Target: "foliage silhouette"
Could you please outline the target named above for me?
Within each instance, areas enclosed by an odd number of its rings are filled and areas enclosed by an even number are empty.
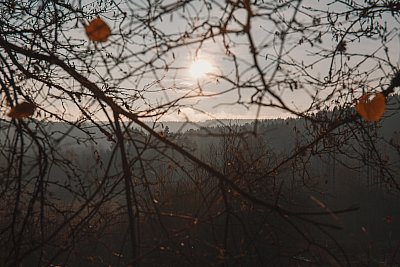
[[[399,233],[395,229],[397,218],[393,213],[400,189],[398,160],[400,149],[398,133],[387,130],[386,124],[394,125],[398,116],[398,97],[393,95],[400,82],[397,41],[400,6],[394,1],[309,1],[293,0],[271,1],[236,1],[198,0],[168,1],[119,1],[108,0],[86,1],[11,1],[0,2],[0,81],[2,100],[0,175],[0,247],[0,266],[54,265],[93,266],[214,266],[299,266],[320,265],[345,266],[385,262],[389,266],[399,261]],[[191,114],[201,114],[211,119],[230,112],[237,114],[248,109],[255,122],[240,126],[220,120],[217,127],[203,127],[180,133],[158,124],[171,117],[185,119],[182,128],[192,124]],[[213,63],[213,71],[195,79],[187,77],[191,61],[204,58]],[[359,207],[354,207],[344,195],[346,188],[341,183],[349,186],[360,200]],[[377,201],[377,216],[365,209],[370,192]],[[373,250],[368,242],[377,237],[377,233],[384,235],[377,247],[387,246],[387,251]],[[285,120],[260,121],[269,113],[292,117]],[[371,102],[363,101],[370,94],[377,95]],[[214,117],[210,105],[219,106]],[[370,250],[354,249],[356,243]],[[352,214],[361,214],[360,220],[353,220]],[[268,139],[275,129],[275,139]],[[385,199],[389,208],[383,209]]]

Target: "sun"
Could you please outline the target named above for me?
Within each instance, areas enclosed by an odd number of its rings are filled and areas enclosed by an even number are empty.
[[[190,73],[193,78],[198,79],[203,78],[206,74],[211,72],[212,68],[212,64],[208,61],[203,59],[198,59],[200,60],[195,60],[192,64],[190,68]]]

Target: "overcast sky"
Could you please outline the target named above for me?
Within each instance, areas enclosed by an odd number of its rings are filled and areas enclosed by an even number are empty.
[[[140,82],[135,76],[126,79],[118,85],[126,90],[127,94],[136,90],[147,91],[143,95],[144,101],[139,99],[134,101],[133,107],[139,110],[165,103],[185,95],[190,95],[191,97],[179,103],[189,105],[179,109],[175,109],[163,116],[162,120],[188,120],[197,121],[215,118],[247,119],[252,118],[268,118],[287,117],[292,115],[279,109],[274,108],[263,108],[259,111],[257,106],[249,106],[235,103],[240,99],[247,103],[255,90],[247,88],[228,90],[232,88],[230,84],[220,79],[216,80],[215,75],[222,75],[234,79],[235,75],[235,69],[230,56],[226,54],[226,49],[220,36],[206,41],[200,47],[199,44],[182,46],[163,55],[161,60],[155,63],[160,65],[160,70],[156,70],[158,81],[150,71]],[[325,60],[312,54],[319,50],[334,51],[337,43],[326,28],[327,33],[322,36],[321,43],[300,42],[301,34],[290,34],[286,39],[283,49],[285,54],[282,60],[299,64],[301,61],[305,64],[320,60],[312,69],[308,69],[309,74],[322,80],[328,75],[330,59]],[[266,79],[272,73],[276,65],[275,61],[281,44],[275,34],[285,29],[273,24],[270,19],[260,18],[253,21],[251,30],[259,51],[258,57],[261,67],[265,69]],[[161,32],[168,34],[179,34],[190,28],[186,20],[180,17],[185,14],[190,20],[190,14],[201,13],[197,22],[199,25],[207,19],[214,23],[224,16],[220,8],[215,5],[210,16],[206,17],[202,1],[194,1],[192,10],[178,11],[172,16],[168,15],[159,20],[155,27]],[[380,42],[361,37],[360,41],[347,42],[347,52],[361,55],[348,58],[346,62],[347,68],[356,68],[360,72],[370,69],[373,61],[363,61],[366,55],[385,56]],[[248,77],[255,77],[255,69],[250,70],[252,54],[250,52],[247,37],[230,35],[232,45],[229,50],[238,58],[240,78],[244,80]],[[306,111],[316,90],[321,89],[309,87],[300,90],[274,89],[276,94],[281,97],[290,108],[300,112]],[[310,8],[322,10],[316,13],[320,15],[329,10],[346,10],[345,5],[331,1],[304,0],[301,4],[296,16],[297,22],[308,24],[312,19],[306,15],[311,13]],[[212,66],[210,74],[197,79],[190,74],[191,63],[197,58],[207,60]],[[398,67],[400,60],[400,40],[397,32],[388,44],[391,63]],[[135,43],[144,42],[154,43],[152,35],[148,34],[144,36],[136,36],[128,45],[128,49],[134,53],[140,53],[143,48]],[[104,46],[104,52],[117,53],[120,39],[112,36],[109,43]],[[292,7],[272,15],[273,19],[290,20],[295,9]],[[117,28],[119,21],[114,21],[115,8],[108,13],[103,14],[103,18],[113,29]],[[387,23],[389,30],[400,26],[389,14],[378,20],[383,24]],[[234,13],[239,21],[245,21],[246,11],[242,9]],[[96,1],[83,1],[86,10],[96,8]],[[132,71],[138,66],[131,62],[126,64],[124,71]],[[84,32],[81,26],[70,34],[76,36]],[[161,61],[168,63],[168,69],[163,69]],[[346,28],[346,21],[342,21],[340,27]],[[386,75],[378,72],[373,74],[378,77]],[[240,26],[232,24],[229,29],[234,29]],[[96,119],[104,120],[103,116],[99,114]],[[149,53],[142,58],[154,56]],[[362,4],[364,0],[352,2]],[[114,77],[119,75],[116,68]],[[213,1],[223,5],[223,1]],[[330,92],[320,92],[321,96]],[[121,4],[122,10],[128,7]],[[162,1],[166,4],[173,1]],[[198,89],[200,83],[202,90]],[[143,1],[138,1],[138,6]],[[286,66],[290,71],[291,66]],[[294,80],[299,78],[294,76]]]
[[[192,120],[202,120],[212,118],[256,118],[257,107],[253,106],[247,109],[244,105],[234,104],[238,99],[238,92],[234,90],[217,96],[209,97],[201,97],[189,100],[195,103],[196,109],[187,108],[183,110],[183,114],[187,116]],[[330,34],[323,35],[321,44],[315,42],[313,48],[310,43],[305,42],[299,44],[300,35],[293,34],[286,39],[283,50],[288,52],[283,59],[289,62],[312,62],[320,58],[311,54],[322,49],[334,51],[337,43]],[[280,44],[275,40],[274,32],[282,30],[267,20],[255,20],[252,25],[252,32],[258,47],[265,46],[260,52],[259,57],[260,64],[268,69],[268,65],[271,64],[270,70],[274,69],[274,64],[269,60],[277,56],[277,50]],[[347,52],[354,55],[346,61],[348,68],[357,68],[359,72],[367,71],[372,67],[373,61],[364,61],[365,57],[355,55],[372,55],[385,57],[381,42],[366,38],[362,38],[358,41],[348,42],[347,47]],[[184,47],[174,52],[177,59],[172,65],[183,69],[176,72],[172,71],[166,75],[165,82],[166,89],[170,86],[169,79],[184,88],[196,87],[196,80],[189,73],[187,69],[195,56],[197,45]],[[216,38],[215,41],[211,40],[204,42],[198,52],[198,57],[209,60],[214,67],[212,73],[234,76],[234,68],[229,59],[225,54],[225,49],[221,39]],[[293,92],[289,90],[275,91],[284,99],[287,104],[300,112],[306,110],[312,99],[304,92],[308,90],[313,91],[311,87],[299,90]],[[326,11],[347,10],[343,4],[331,4],[336,1],[323,1],[310,0],[303,1],[297,16],[299,22],[309,23],[310,19],[301,12],[309,12],[309,7]],[[244,36],[232,37],[236,46],[232,47],[231,52],[241,59],[241,76],[252,75],[252,71],[246,73],[247,63],[251,61],[251,54],[249,53],[248,42]],[[224,82],[217,82],[211,77],[206,77],[198,82],[205,83],[202,94],[212,94],[222,92],[230,87]],[[398,34],[388,43],[390,58],[394,66],[399,66],[400,58],[400,40]],[[326,77],[328,73],[330,60],[322,60],[308,71],[316,77]],[[179,20],[169,22],[164,21],[160,25],[160,29],[166,32],[184,31],[187,26]],[[263,108],[258,115],[259,118],[267,118],[286,117],[291,115],[278,109]],[[388,25],[389,31],[400,26],[388,13],[379,22]],[[174,98],[179,91],[166,90],[165,94],[161,94],[156,97],[157,101],[167,98]],[[255,92],[251,90],[244,89],[240,92],[243,99],[248,100],[249,96]],[[289,20],[292,16],[295,9],[289,8],[287,12],[281,13],[280,16]],[[165,119],[170,120],[182,119],[182,114],[173,113],[168,115]],[[221,16],[218,9],[215,9],[215,17]],[[346,21],[341,21],[343,28],[346,28]],[[385,73],[377,73],[373,75],[385,76]],[[242,17],[239,13],[238,18],[245,17],[244,12]],[[271,71],[265,71],[268,76]],[[365,1],[357,1],[361,4]]]

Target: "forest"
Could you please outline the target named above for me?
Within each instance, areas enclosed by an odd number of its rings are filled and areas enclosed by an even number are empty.
[[[147,266],[176,266],[220,264],[231,266],[283,266],[319,264],[337,266],[333,260],[325,262],[326,258],[332,256],[356,265],[374,266],[380,263],[395,264],[399,260],[398,245],[400,230],[398,189],[389,182],[390,174],[382,174],[382,166],[370,164],[379,160],[394,173],[399,172],[400,125],[400,114],[392,111],[386,119],[388,123],[368,128],[368,133],[374,137],[375,150],[354,136],[332,135],[328,144],[315,145],[299,154],[296,159],[275,167],[301,144],[308,144],[312,132],[305,119],[282,119],[253,121],[227,120],[208,122],[209,127],[193,124],[181,131],[185,122],[164,122],[153,126],[159,133],[174,141],[217,170],[232,179],[235,183],[261,201],[272,203],[283,209],[300,210],[305,214],[323,210],[317,221],[305,221],[319,227],[302,229],[317,242],[321,242],[322,248],[304,248],[304,239],[296,235],[284,219],[259,209],[251,200],[242,199],[239,194],[229,189],[221,197],[219,191],[224,184],[211,180],[208,173],[167,147],[160,148],[161,144],[141,129],[127,126],[125,135],[128,158],[141,160],[130,162],[133,177],[145,177],[145,183],[136,182],[135,189],[140,198],[138,208],[144,211],[139,220],[142,249],[149,254],[140,261]],[[41,125],[46,131],[43,137],[50,136],[57,141],[57,157],[68,162],[68,166],[53,165],[46,177],[46,189],[51,205],[43,208],[46,231],[58,231],[49,248],[49,253],[58,252],[51,262],[66,262],[72,266],[125,266],[130,264],[129,249],[124,245],[127,225],[124,198],[124,185],[119,177],[123,161],[113,150],[114,141],[107,138],[92,124],[72,129],[65,123],[39,121],[31,125]],[[3,205],[3,226],[23,219],[28,214],[18,213],[14,219]],[[56,251],[74,235],[74,255]],[[69,222],[66,217],[81,205],[87,205],[86,210]],[[29,181],[40,169],[33,163],[23,178]],[[21,243],[27,247],[32,246],[38,237],[27,225],[30,241]],[[33,146],[25,151],[26,156],[35,159],[38,152]],[[388,101],[395,111],[399,104],[399,96],[394,96]],[[27,264],[38,257],[37,252],[23,259]],[[336,110],[315,115],[334,117]],[[39,220],[37,211],[32,210],[32,223]],[[0,135],[1,143],[6,143],[9,133]],[[7,158],[1,157],[1,166],[7,167]],[[342,138],[347,138],[339,147],[334,144]],[[2,248],[13,247],[5,239]],[[86,133],[91,132],[92,141],[86,141]],[[63,229],[54,228],[59,224],[67,223]],[[131,138],[137,141],[135,146],[130,144]],[[225,210],[224,204],[229,202],[229,211]],[[75,228],[78,222],[83,224],[79,230]],[[333,256],[341,250],[347,254]],[[26,183],[26,190],[34,185]],[[226,247],[223,251],[219,248],[223,243]],[[11,183],[5,178],[2,183]],[[326,233],[320,227],[327,227]],[[179,131],[171,132],[170,127]]]
[[[390,0],[264,0],[0,0],[0,266],[305,266],[400,266],[400,261],[400,25],[400,3]]]

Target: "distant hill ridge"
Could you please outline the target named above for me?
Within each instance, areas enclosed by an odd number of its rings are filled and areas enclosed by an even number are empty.
[[[105,134],[98,129],[93,123],[85,123],[81,124],[80,128],[74,127],[64,122],[48,122],[41,122],[49,135],[56,141],[62,138],[62,145],[78,146],[83,145],[96,145],[102,148],[110,148],[110,142]],[[250,127],[256,120],[252,119],[213,119],[200,122],[170,121],[156,121],[158,122],[147,121],[144,123],[158,131],[165,131],[167,127],[170,133],[184,133],[190,130],[195,131],[204,128],[212,128],[224,126],[238,126],[243,130],[251,130]],[[267,119],[257,120],[264,131],[268,131],[271,139],[280,139],[290,134],[291,129],[295,125],[299,126],[304,124],[304,119],[300,118],[290,118],[284,119],[279,118],[275,119]],[[399,94],[388,98],[388,106],[380,131],[385,138],[390,138],[396,133],[400,131],[400,99]],[[10,132],[3,130],[0,130],[0,141],[3,141],[7,134],[13,133],[11,129]],[[111,133],[112,131],[107,122],[98,121],[97,123],[102,126]],[[8,124],[8,122],[0,122],[0,127],[2,128]],[[322,111],[329,114],[333,114],[337,111]],[[134,125],[131,127],[140,131],[141,129]],[[31,123],[33,130],[36,126],[36,123]],[[89,135],[91,139],[88,139]]]

